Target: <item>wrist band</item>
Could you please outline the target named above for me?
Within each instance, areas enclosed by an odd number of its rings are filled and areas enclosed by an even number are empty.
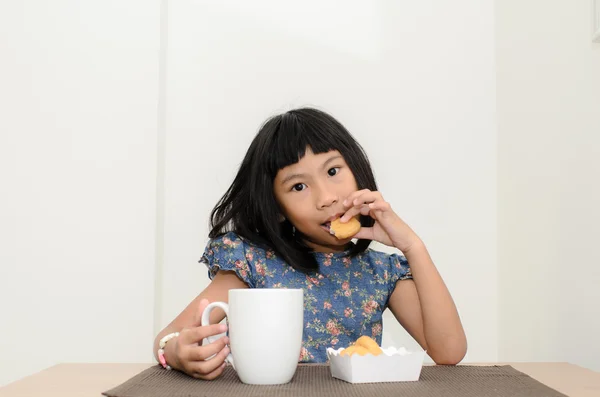
[[[179,336],[179,332],[175,332],[167,335],[162,338],[159,342],[159,348],[157,352],[157,355],[160,363],[165,369],[169,370],[173,369],[166,363],[166,360],[164,354],[164,348],[167,342],[174,338]]]

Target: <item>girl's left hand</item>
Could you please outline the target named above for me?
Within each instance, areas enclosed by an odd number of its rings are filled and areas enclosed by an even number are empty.
[[[413,230],[394,212],[389,203],[384,200],[380,192],[365,189],[353,193],[347,197],[343,204],[346,212],[341,218],[341,222],[345,223],[352,218],[360,214],[371,216],[375,221],[374,227],[364,227],[352,238],[374,240],[386,245],[395,247],[404,253],[408,252],[415,244],[420,242],[419,238]]]

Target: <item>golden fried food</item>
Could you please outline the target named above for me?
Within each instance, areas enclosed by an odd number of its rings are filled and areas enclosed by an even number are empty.
[[[339,218],[331,222],[330,228],[330,232],[335,235],[336,238],[341,239],[345,239],[353,236],[360,230],[361,226],[360,222],[356,218],[352,218],[346,223],[341,223]]]
[[[352,345],[347,348],[342,350],[340,353],[341,356],[351,356],[356,353],[362,356],[368,354],[372,354],[377,356],[383,353],[381,349],[378,345],[376,341],[371,338],[367,336],[362,336]]]
[[[363,356],[369,353],[368,349],[362,346],[359,346],[353,345],[341,351],[340,355],[342,356],[346,356],[346,355],[350,356],[354,354],[358,354],[362,356]]]
[[[376,356],[382,353],[382,351],[376,341],[371,338],[367,336],[361,336],[361,337],[357,339],[355,345],[364,347],[365,348],[372,354]]]
[[[350,356],[355,352],[356,348],[356,346],[350,346],[344,349],[340,352],[340,356],[346,356],[346,355]]]

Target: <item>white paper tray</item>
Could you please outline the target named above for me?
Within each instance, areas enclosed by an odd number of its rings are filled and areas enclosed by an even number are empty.
[[[341,356],[340,353],[344,348],[336,349],[328,348],[327,353],[330,363],[331,373],[333,377],[352,383],[400,382],[415,381],[419,379],[424,359],[426,352],[422,350],[411,352],[403,348],[398,349],[392,347],[383,349],[383,354],[376,356],[369,354],[362,356],[355,354],[351,356]]]

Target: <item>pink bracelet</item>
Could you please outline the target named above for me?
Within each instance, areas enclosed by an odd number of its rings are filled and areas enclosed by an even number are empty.
[[[179,336],[179,332],[175,332],[167,335],[160,340],[159,343],[159,348],[157,352],[157,357],[158,355],[159,362],[166,370],[170,370],[172,369],[166,362],[166,360],[164,354],[164,348],[167,342],[173,338]]]
[[[168,370],[171,370],[171,366],[167,365],[164,355],[164,349],[159,349],[158,352],[158,358],[160,363],[163,367],[164,368]]]

